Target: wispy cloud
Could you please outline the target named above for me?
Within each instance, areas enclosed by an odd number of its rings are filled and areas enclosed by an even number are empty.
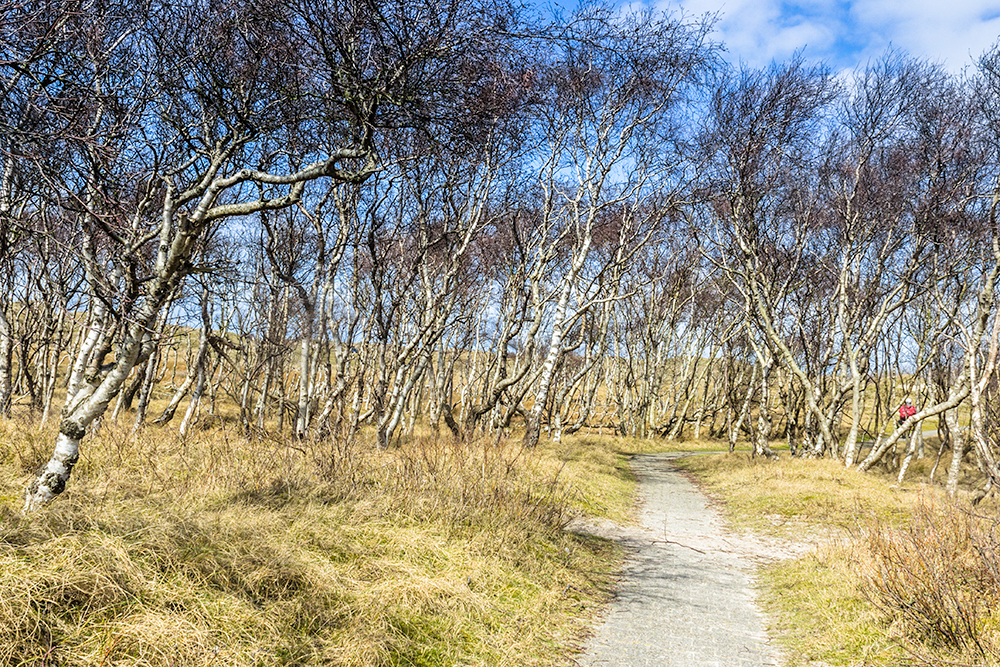
[[[1000,38],[1000,0],[819,0],[815,2],[763,0],[672,0],[661,7],[681,8],[689,14],[720,13],[716,37],[726,43],[729,60],[755,66],[783,60],[800,50],[808,60],[823,60],[835,69],[847,69],[883,53],[890,45],[903,49],[913,55],[942,63],[948,70],[957,71],[969,64]]]

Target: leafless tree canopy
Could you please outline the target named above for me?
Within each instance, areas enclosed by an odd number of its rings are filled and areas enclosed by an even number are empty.
[[[209,416],[232,421],[246,438],[283,430],[300,439],[342,443],[369,428],[382,448],[420,427],[458,438],[515,429],[527,446],[588,428],[636,436],[748,438],[762,456],[782,437],[796,454],[835,457],[866,470],[908,440],[910,456],[923,419],[938,415],[943,440],[959,455],[970,447],[992,483],[1000,481],[995,369],[1000,336],[996,291],[1000,259],[1000,46],[960,77],[894,51],[843,77],[797,59],[758,70],[725,66],[709,36],[713,19],[589,4],[558,20],[500,0],[231,0],[224,2],[0,2],[0,411],[59,420],[55,454],[26,492],[28,510],[62,492],[86,435],[104,418],[188,429]],[[918,412],[898,424],[898,407],[909,396]],[[167,400],[167,408],[149,413],[154,394]]]

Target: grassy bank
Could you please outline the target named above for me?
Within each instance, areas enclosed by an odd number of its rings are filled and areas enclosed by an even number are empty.
[[[774,562],[761,568],[762,601],[773,623],[771,631],[783,648],[788,665],[1000,665],[1000,557],[995,505],[972,507],[966,501],[948,502],[939,486],[926,483],[925,461],[916,466],[912,480],[897,486],[894,474],[861,474],[828,460],[783,459],[774,462],[736,454],[691,457],[680,462],[719,500],[734,526],[790,539],[812,541],[817,547],[801,558]],[[963,479],[975,483],[975,476],[970,470]]]
[[[150,427],[136,434],[110,423],[87,442],[68,490],[46,510],[27,518],[20,514],[21,495],[30,472],[49,455],[53,429],[4,421],[0,438],[0,664],[45,667],[60,665],[546,665],[566,663],[587,619],[605,598],[620,552],[608,543],[565,532],[561,528],[574,512],[624,519],[634,499],[634,483],[622,458],[640,445],[608,438],[572,438],[527,452],[509,441],[462,444],[418,438],[383,453],[362,442],[350,446],[260,439],[248,441],[217,427],[182,442],[172,430]]]

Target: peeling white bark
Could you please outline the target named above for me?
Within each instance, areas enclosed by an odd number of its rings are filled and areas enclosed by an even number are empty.
[[[27,489],[24,512],[36,511],[52,500],[63,491],[74,466],[78,460],[80,443],[83,433],[83,429],[77,429],[72,432],[80,437],[73,437],[61,431],[57,437],[55,448],[53,455],[38,477]]]

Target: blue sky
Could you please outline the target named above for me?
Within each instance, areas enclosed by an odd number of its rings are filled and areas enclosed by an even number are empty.
[[[917,56],[941,63],[949,71],[958,72],[1000,39],[1000,0],[818,0],[814,2],[783,2],[779,0],[664,0],[657,4],[661,9],[675,10],[679,7],[689,14],[720,13],[715,36],[728,47],[727,59],[734,63],[742,61],[751,66],[763,66],[774,60],[783,61],[800,48],[807,61],[825,61],[834,71],[850,69],[884,53],[890,45]]]

